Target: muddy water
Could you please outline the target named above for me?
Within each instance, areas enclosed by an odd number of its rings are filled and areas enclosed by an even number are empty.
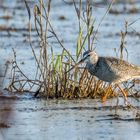
[[[51,140],[57,140],[59,139],[63,140],[67,139],[76,140],[91,140],[95,139],[112,140],[130,140],[132,139],[139,140],[140,136],[140,120],[134,119],[136,114],[135,110],[128,110],[119,105],[116,113],[116,108],[114,108],[116,100],[111,100],[105,103],[107,105],[102,105],[99,101],[95,100],[79,100],[75,101],[71,100],[72,101],[62,100],[53,100],[49,101],[43,100],[36,100],[29,98],[16,99],[16,97],[6,99],[8,98],[0,98],[0,119],[7,127],[0,129],[1,140],[10,140],[11,138],[15,140],[39,140],[37,139],[44,140],[48,139]],[[114,114],[117,113],[117,116]]]
[[[136,119],[136,110],[129,110],[123,107],[123,100],[119,98],[119,106],[116,112],[116,108],[112,108],[116,105],[116,99],[108,100],[105,105],[101,104],[100,101],[94,100],[78,100],[74,101],[52,100],[33,99],[30,94],[20,96],[14,95],[10,95],[5,92],[0,94],[0,140],[49,140],[56,140],[60,139],[63,140],[67,139],[76,140],[92,140],[96,139],[111,140],[140,140],[140,123],[138,119]],[[11,76],[10,73],[10,69],[6,79],[3,82],[4,72],[6,68],[5,64],[8,60],[9,67],[10,67],[10,63],[13,56],[12,48],[14,48],[17,54],[17,59],[23,71],[31,78],[34,76],[34,67],[35,65],[33,56],[28,41],[28,15],[24,5],[23,1],[19,0],[12,1],[8,0],[0,0],[0,79],[1,85],[1,90],[5,87]],[[120,31],[124,29],[124,21],[126,20],[131,23],[138,19],[140,14],[140,1],[138,1],[126,4],[120,2],[112,7],[114,11],[120,9],[118,13],[113,12],[107,15],[99,29],[96,44],[96,51],[101,55],[107,55],[114,56],[114,49],[119,50],[120,42]],[[73,53],[75,49],[78,30],[78,27],[76,15],[71,4],[65,4],[60,0],[53,3],[51,17],[55,30],[71,53]],[[139,29],[140,20],[128,27],[128,32],[126,46],[129,54],[128,57],[128,61],[138,65],[140,65],[140,53],[139,49],[140,39],[140,27]],[[94,17],[96,17],[95,27],[98,25],[108,6],[99,1],[93,9]],[[37,35],[33,27],[32,38],[36,53],[39,52]],[[61,49],[55,41],[51,40],[51,45],[57,47],[54,51],[58,53]],[[130,98],[129,101],[132,102],[140,111],[140,103]],[[137,11],[133,13],[129,11],[134,7],[138,8]],[[34,2],[30,0],[30,7],[33,7]],[[63,15],[64,20],[60,20]],[[127,58],[124,52],[124,58]],[[117,113],[117,116],[113,114]]]

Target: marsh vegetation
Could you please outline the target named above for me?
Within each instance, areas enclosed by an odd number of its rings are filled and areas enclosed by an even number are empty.
[[[68,73],[67,71],[72,67],[82,58],[83,52],[87,50],[95,49],[99,55],[108,56],[114,56],[128,61],[140,66],[139,40],[140,36],[139,23],[140,2],[136,0],[132,1],[131,0],[125,1],[117,0],[113,1],[105,0],[107,1],[100,0],[96,2],[88,0],[59,0],[55,1],[51,0],[24,1],[20,0],[14,1],[4,0],[0,0],[0,12],[4,14],[0,14],[0,59],[1,70],[0,77],[1,86],[0,101],[0,139],[19,139],[18,135],[22,139],[30,139],[43,138],[52,139],[87,139],[87,140],[95,138],[108,140],[109,139],[139,139],[140,135],[139,130],[139,122],[140,118],[139,111],[140,107],[139,100],[139,89],[140,91],[139,79],[137,79],[120,84],[125,91],[131,104],[130,106],[125,106],[123,97],[120,91],[113,84],[111,88],[108,83],[103,82],[96,77],[90,75],[85,68],[85,65],[80,65]]]

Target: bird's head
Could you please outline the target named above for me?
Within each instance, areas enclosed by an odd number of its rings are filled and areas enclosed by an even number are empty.
[[[74,65],[76,66],[73,66],[70,70],[69,68],[68,72],[72,70],[74,68],[80,64],[86,62],[84,63],[89,63],[93,64],[97,63],[98,59],[98,57],[95,51],[89,50],[87,52],[86,50],[83,54],[83,57],[82,58],[79,62]]]
[[[87,52],[86,50],[83,54],[83,57],[80,61],[82,62],[94,64],[95,63],[97,63],[98,59],[98,57],[95,51],[89,50]]]

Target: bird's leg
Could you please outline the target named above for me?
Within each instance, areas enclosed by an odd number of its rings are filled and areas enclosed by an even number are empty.
[[[102,98],[102,102],[105,102],[110,90],[112,86],[111,84],[110,84],[107,89],[105,94]]]
[[[119,89],[123,95],[124,97],[125,105],[128,105],[128,100],[126,92],[118,85],[120,84],[116,84],[116,85]]]

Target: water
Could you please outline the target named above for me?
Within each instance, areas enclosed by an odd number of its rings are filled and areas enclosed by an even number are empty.
[[[134,120],[136,117],[136,110],[130,110],[120,107],[117,111],[117,115],[119,115],[119,119],[115,119],[115,108],[111,108],[116,105],[116,99],[108,100],[105,105],[101,104],[100,101],[92,99],[80,100],[53,100],[33,99],[31,94],[18,96],[4,92],[0,94],[0,140],[12,140],[10,139],[19,140],[56,140],[60,139],[63,140],[67,139],[76,140],[91,140],[95,139],[112,140],[140,140],[140,125],[139,120]],[[8,29],[0,29],[0,57],[1,79],[3,78],[6,67],[5,66],[6,61],[12,62],[13,54],[12,48],[14,48],[17,54],[17,59],[20,66],[25,73],[31,78],[33,78],[35,63],[28,41],[28,15],[23,1],[17,0],[18,1],[0,0],[0,27],[4,27]],[[119,49],[120,43],[120,31],[124,29],[124,21],[126,20],[130,23],[138,19],[139,17],[139,11],[133,14],[124,12],[120,14],[108,14],[100,26],[96,44],[96,50],[99,55],[110,56],[114,56],[114,48]],[[51,15],[52,22],[56,31],[60,38],[64,40],[64,44],[69,49],[70,53],[73,53],[75,49],[78,30],[78,24],[75,12],[72,5],[65,5],[62,1],[58,1],[53,4]],[[128,28],[127,42],[126,47],[129,54],[128,61],[135,64],[140,65],[140,53],[139,51],[140,37],[138,33],[140,32],[139,24],[139,20]],[[95,6],[94,11],[94,15],[96,19],[95,27],[97,27],[108,6],[101,3],[99,6]],[[35,47],[35,52],[38,53],[39,47],[36,32],[33,31],[32,36],[33,44]],[[3,87],[6,87],[10,77],[10,68]],[[139,103],[130,98],[129,100],[139,109],[140,105]],[[114,7],[122,10],[123,4],[119,3]],[[50,45],[58,46],[58,44],[52,39]],[[61,48],[59,47],[55,50],[56,54],[60,52]],[[122,99],[120,98],[119,105],[124,105]],[[1,17],[9,15],[10,19],[5,19]],[[136,7],[140,7],[140,2],[136,2]],[[60,20],[61,15],[65,17],[65,20]],[[32,8],[34,2],[30,1],[30,5]],[[134,5],[128,4],[129,8]],[[124,59],[127,59],[126,54]],[[137,30],[135,33],[133,29]]]
[[[17,140],[20,138],[20,140],[26,140],[24,139],[33,140],[37,140],[38,138],[41,140],[49,139],[50,140],[59,140],[57,139],[66,140],[64,139],[79,140],[101,139],[108,140],[130,140],[132,139],[139,140],[140,134],[140,130],[139,119],[138,121],[134,119],[136,114],[135,110],[128,110],[121,107],[117,110],[117,115],[123,120],[115,119],[115,113],[116,113],[114,108],[116,101],[114,100],[110,100],[106,102],[106,105],[101,104],[98,100],[93,100],[89,99],[83,100],[47,100],[49,101],[37,99],[39,100],[25,98],[20,99],[12,98],[6,99],[8,98],[0,98],[0,111],[1,121],[9,126],[9,128],[1,128],[0,135],[2,140],[8,140],[12,139]]]

